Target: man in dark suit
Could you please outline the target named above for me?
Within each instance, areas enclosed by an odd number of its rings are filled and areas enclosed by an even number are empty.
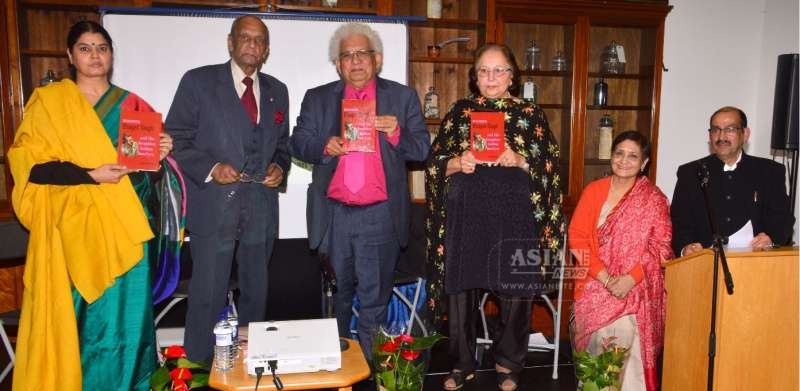
[[[213,345],[213,327],[224,309],[234,251],[238,267],[239,305],[240,325],[265,319],[267,288],[267,268],[278,226],[278,197],[277,190],[289,168],[288,141],[288,95],[286,86],[273,77],[258,71],[269,55],[269,33],[263,22],[254,16],[243,16],[234,21],[227,41],[231,62],[191,69],[182,78],[165,123],[166,130],[173,137],[175,145],[173,153],[187,179],[188,205],[188,228],[191,234],[192,276],[190,282],[185,337],[185,346],[190,360],[209,361]]]
[[[673,228],[672,245],[676,255],[688,255],[711,245],[712,235],[698,175],[707,170],[709,177],[708,186],[710,199],[719,235],[727,237],[743,229],[753,238],[748,244],[754,248],[765,248],[770,246],[787,244],[791,238],[794,217],[790,212],[790,206],[785,185],[785,166],[771,160],[750,156],[744,153],[743,146],[749,139],[750,134],[745,113],[736,107],[722,107],[711,116],[709,130],[709,144],[713,154],[701,159],[680,166],[678,170],[678,180],[672,200],[671,213]]]
[[[371,355],[371,338],[376,328],[386,319],[386,308],[391,295],[394,267],[401,247],[405,246],[408,239],[410,205],[406,161],[424,161],[429,151],[430,141],[416,92],[408,87],[377,77],[383,61],[381,40],[371,28],[363,24],[351,23],[339,28],[332,36],[329,55],[342,79],[307,91],[290,142],[290,149],[296,158],[314,165],[308,196],[307,212],[310,247],[329,256],[337,279],[337,292],[333,299],[340,335],[348,336],[351,316],[351,302],[355,292],[360,302],[358,325],[359,340],[367,358]],[[364,99],[376,101],[376,121],[378,142],[375,152],[347,152],[340,136],[342,99]]]

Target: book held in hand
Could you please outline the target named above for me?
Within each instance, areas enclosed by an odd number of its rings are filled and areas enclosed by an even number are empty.
[[[473,111],[471,114],[470,139],[470,149],[477,161],[484,163],[494,163],[505,150],[504,112],[481,112]]]
[[[344,141],[344,147],[349,152],[375,152],[377,140],[377,131],[375,126],[376,112],[376,104],[374,100],[343,99],[341,116],[342,120],[341,129],[341,136]]]
[[[160,136],[163,128],[162,113],[122,110],[120,120],[117,150],[118,154],[118,164],[123,165],[130,169],[145,171],[158,171],[160,163]]]

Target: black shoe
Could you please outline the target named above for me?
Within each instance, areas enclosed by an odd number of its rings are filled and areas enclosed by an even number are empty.
[[[462,388],[466,382],[473,380],[475,377],[474,372],[452,371],[445,377],[443,384],[443,389],[449,391],[458,390]],[[445,384],[449,380],[453,380],[455,385],[451,387],[447,387]]]
[[[497,381],[498,389],[502,391],[514,391],[518,389],[519,383],[519,375],[512,372],[506,373],[501,372],[497,371]],[[508,379],[510,381],[514,384],[508,388],[504,388],[503,385]]]

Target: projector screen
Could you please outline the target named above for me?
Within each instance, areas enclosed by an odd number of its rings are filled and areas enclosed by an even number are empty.
[[[174,10],[159,11],[150,9],[146,14],[114,13],[113,8],[105,11],[103,23],[114,41],[114,62],[113,83],[141,96],[166,117],[180,79],[187,70],[205,65],[228,62],[227,39],[233,18],[243,14],[185,10],[178,16]],[[335,28],[351,20],[368,24],[379,33],[384,45],[383,67],[380,77],[407,84],[407,27],[403,19],[318,14],[298,15],[253,14],[262,18],[270,31],[270,55],[261,71],[276,77],[288,86],[290,105],[286,118],[290,120],[290,131],[294,126],[304,94],[308,89],[339,79],[334,66],[328,59],[329,40]],[[280,194],[280,238],[306,238],[306,189],[311,180],[310,169],[293,164],[288,177],[286,193]]]

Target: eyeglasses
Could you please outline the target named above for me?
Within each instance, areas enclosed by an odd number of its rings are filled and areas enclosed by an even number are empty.
[[[353,50],[340,53],[339,56],[340,61],[351,62],[356,59],[361,60],[365,59],[373,55],[375,52],[374,50],[361,49],[357,50]]]
[[[492,69],[484,67],[480,67],[482,68],[478,68],[476,72],[478,77],[482,78],[486,78],[492,75],[499,78],[507,75],[513,70],[510,68],[496,67]]]
[[[239,181],[241,183],[261,183],[265,181],[266,177],[265,173],[262,173],[256,169],[257,173],[252,173],[249,171],[253,171],[253,168],[249,167],[250,163],[249,156],[240,172]]]
[[[709,128],[708,131],[711,135],[716,135],[720,134],[720,132],[724,133],[726,135],[732,135],[744,129],[740,126],[729,126],[724,128],[714,127],[716,126]]]

